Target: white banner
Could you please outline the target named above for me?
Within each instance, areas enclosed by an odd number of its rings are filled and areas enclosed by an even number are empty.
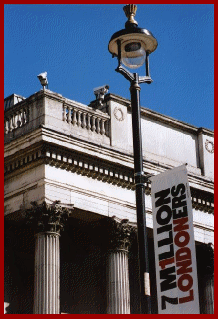
[[[186,166],[183,165],[174,169],[165,172],[150,178],[151,182],[151,190],[153,218],[154,243],[155,251],[156,272],[157,288],[158,308],[159,314],[200,314],[199,305],[197,276],[195,247],[193,225],[192,207],[189,183],[188,182]]]

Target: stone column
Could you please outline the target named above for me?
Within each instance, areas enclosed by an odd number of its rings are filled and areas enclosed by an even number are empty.
[[[206,279],[205,286],[205,313],[208,314],[214,314],[214,276],[210,276],[210,275],[205,278]]]
[[[131,228],[128,224],[128,220],[115,221],[115,218],[111,218],[108,224],[108,246],[107,269],[107,314],[130,314],[130,295],[129,278],[128,255],[128,248],[130,241],[130,236]]]
[[[60,251],[59,244],[60,230],[63,229],[63,225],[69,215],[69,210],[60,206],[57,201],[50,205],[44,202],[40,205],[36,203],[32,203],[33,209],[29,211],[28,218],[29,222],[33,223],[36,228],[35,257],[35,267],[34,290],[34,307],[33,314],[60,314]]]
[[[206,264],[205,266],[203,278],[204,284],[204,302],[205,314],[214,314],[214,251],[212,247],[212,245],[208,244],[209,245],[205,245],[205,252],[204,256],[206,260]]]
[[[35,261],[34,293],[34,314],[60,314],[60,273],[59,241],[59,233],[46,232],[48,233],[38,233],[36,236]]]

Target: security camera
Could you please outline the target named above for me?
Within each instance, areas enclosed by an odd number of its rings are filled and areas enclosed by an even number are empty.
[[[43,90],[47,84],[48,86],[47,72],[44,72],[42,73],[37,76],[40,82],[43,87]]]
[[[98,102],[98,106],[101,107],[103,106],[103,102],[105,95],[108,91],[109,90],[109,86],[107,85],[102,86],[98,87],[93,90],[96,97],[96,99]]]
[[[100,98],[98,97],[103,95],[104,98],[104,95],[108,92],[109,88],[109,86],[107,85],[105,85],[103,86],[98,87],[93,90],[96,97],[96,98]]]

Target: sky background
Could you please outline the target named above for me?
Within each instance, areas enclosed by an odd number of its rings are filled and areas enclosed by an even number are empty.
[[[108,50],[108,43],[113,33],[124,28],[126,18],[123,9],[123,4],[82,4],[60,5],[56,4],[44,5],[12,5],[6,4],[4,10],[4,98],[14,93],[27,97],[42,89],[37,74],[48,71],[49,89],[71,99],[87,105],[95,98],[93,89],[108,83],[110,88],[108,92],[130,99],[129,82],[121,75],[114,71],[117,66],[117,59],[112,57]],[[214,4],[207,4],[155,4],[139,4],[135,19],[137,20],[139,27],[150,30],[158,42],[158,47],[150,56],[150,73],[154,82],[149,85],[141,83],[141,106],[145,107],[198,127],[214,129]],[[144,76],[144,68],[139,68],[137,72]]]

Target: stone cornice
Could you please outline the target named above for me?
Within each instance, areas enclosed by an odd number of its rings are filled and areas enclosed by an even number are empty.
[[[199,128],[198,129],[198,134],[202,134],[207,135],[213,137],[214,137],[214,131],[210,130],[206,128],[201,127]]]
[[[109,93],[110,94],[105,95],[104,102],[113,101],[117,103],[121,104],[129,108],[131,107],[131,103],[130,100],[129,100],[118,95],[113,94]]]

